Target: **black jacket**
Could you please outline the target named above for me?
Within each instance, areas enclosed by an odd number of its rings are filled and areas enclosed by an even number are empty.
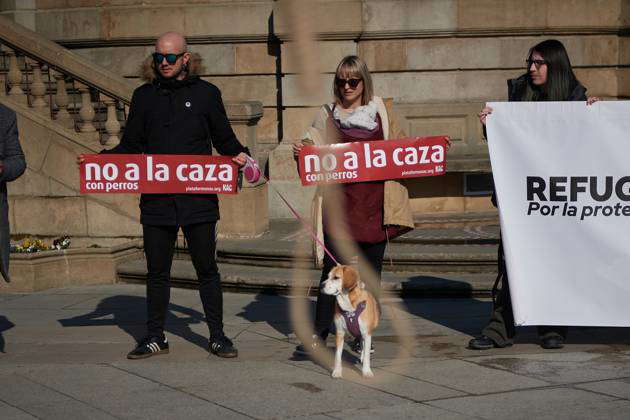
[[[507,80],[508,90],[508,101],[513,102],[521,101],[527,85],[529,76],[525,74],[517,78]],[[587,89],[578,82],[577,82],[570,95],[564,101],[587,101],[586,93]]]
[[[197,76],[192,76],[182,81],[157,79],[136,89],[133,94],[126,126],[120,144],[109,150],[104,150],[100,153],[112,153],[181,154],[208,155],[212,154],[212,145],[221,155],[235,155],[248,151],[237,139],[229,123],[219,89],[211,83],[202,80]],[[140,204],[142,225],[181,226],[219,220],[218,197],[213,194],[142,194]]]
[[[528,82],[529,75],[525,74],[517,78],[507,80],[508,90],[508,102],[517,102],[521,101]],[[586,101],[587,99],[586,93],[587,89],[578,82],[567,99],[565,101]],[[493,184],[493,191],[491,199],[493,205],[497,208],[496,192]],[[485,137],[486,134],[486,128],[484,124],[483,128]]]
[[[3,171],[0,175],[0,278],[4,277],[5,281],[9,281],[10,234],[9,223],[9,209],[6,183],[15,180],[25,172],[26,166],[25,157],[19,142],[18,133],[18,126],[15,112],[0,104],[0,161],[4,166]]]

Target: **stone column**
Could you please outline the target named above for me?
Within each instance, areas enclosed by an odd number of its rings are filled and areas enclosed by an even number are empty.
[[[120,141],[119,135],[120,133],[121,125],[117,118],[116,107],[116,100],[112,98],[108,97],[104,97],[103,101],[107,108],[107,119],[105,124],[105,128],[108,135],[107,140],[101,143],[103,144],[117,145]]]
[[[28,60],[28,65],[32,70],[33,77],[30,92],[32,96],[31,106],[35,109],[35,111],[42,114],[46,114],[49,112],[48,105],[45,99],[46,93],[46,86],[42,79],[41,69],[42,65],[38,62],[34,60]]]
[[[266,232],[269,227],[268,204],[268,185],[262,178],[257,184],[250,184],[243,178],[242,189],[235,195],[219,195],[220,203],[221,219],[219,233],[224,236],[247,238],[259,236]],[[253,101],[250,102],[226,103],[226,110],[231,124],[241,143],[249,148],[250,152],[255,159],[259,160],[256,132],[258,122],[262,116],[262,103]]]
[[[58,109],[55,118],[58,123],[69,129],[74,129],[74,121],[67,109],[69,103],[69,99],[67,91],[65,75],[55,71],[54,76],[56,83],[55,103]]]
[[[93,121],[95,117],[95,111],[91,99],[90,88],[81,83],[77,83],[77,88],[81,95],[81,108],[79,112],[80,119],[81,121],[79,131],[85,136],[92,140],[98,140],[99,134],[93,124]]]
[[[9,67],[8,78],[10,89],[9,94],[16,100],[26,105],[27,99],[21,86],[22,80],[22,72],[19,67],[17,57],[15,51],[9,51]]]

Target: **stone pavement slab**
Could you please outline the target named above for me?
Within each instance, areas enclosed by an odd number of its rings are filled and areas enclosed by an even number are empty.
[[[550,383],[564,384],[630,377],[630,355],[623,353],[606,353],[579,352],[570,354],[549,352],[544,354],[526,355],[517,357],[505,356],[491,356],[466,359],[481,366],[491,367],[504,371],[515,372],[519,374],[541,379]]]
[[[398,365],[384,368],[389,371],[413,378],[424,380],[466,392],[470,394],[481,394],[525,388],[539,387],[549,385],[543,381],[501,370],[483,367],[472,363],[460,360],[446,360],[437,362],[422,363],[421,361],[404,365]]]
[[[0,411],[5,419],[10,420],[33,420],[37,419],[37,418],[23,410],[0,401]]]
[[[417,299],[383,298],[385,316],[374,335],[373,379],[362,379],[357,355],[347,349],[344,353],[344,380],[330,378],[330,361],[322,365],[292,355],[297,342],[289,307],[298,297],[224,293],[225,330],[240,350],[238,359],[222,360],[207,353],[207,332],[197,290],[173,289],[165,328],[172,353],[138,361],[126,360],[126,354],[145,333],[146,309],[144,286],[120,284],[103,286],[87,286],[16,295],[0,294],[0,418],[89,419],[166,418],[301,418],[305,419],[364,418],[408,419],[413,418],[459,419],[472,418],[627,418],[630,411],[630,333],[628,329],[571,328],[567,346],[559,351],[543,351],[538,345],[534,328],[521,328],[515,347],[477,352],[465,348],[467,341],[485,325],[490,305],[488,299]],[[314,301],[309,299],[305,308],[312,313]],[[332,356],[332,336],[328,343]]]
[[[426,419],[455,420],[465,420],[474,418],[459,413],[431,406],[421,403],[409,403],[402,405],[398,405],[390,407],[382,407],[374,409],[349,410],[327,413],[327,415],[335,419],[346,419],[350,418],[358,420],[380,419],[397,420]]]
[[[583,389],[625,399],[630,399],[630,378],[622,378],[624,379],[600,381],[580,384],[575,385],[575,388]]]
[[[532,418],[569,419],[615,418],[620,408],[624,411],[627,419],[628,400],[621,404],[613,397],[592,393],[586,393],[581,390],[560,387],[547,389],[525,390],[517,392],[501,393],[472,397],[455,398],[446,400],[429,402],[429,405],[484,419],[519,419],[528,420]]]

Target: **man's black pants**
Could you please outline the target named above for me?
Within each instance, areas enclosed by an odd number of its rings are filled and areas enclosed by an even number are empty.
[[[170,274],[177,235],[180,227],[172,226],[161,226],[143,225],[144,247],[147,260],[148,277],[147,282],[147,327],[149,336],[163,337],[165,319],[170,299]],[[206,319],[211,337],[219,336],[223,334],[222,316],[223,312],[223,303],[220,276],[216,262],[215,254],[216,250],[216,222],[190,225],[181,227],[187,242],[191,258],[200,283],[199,291]]]
[[[384,241],[377,243],[354,242],[360,253],[359,256],[359,274],[365,283],[369,291],[377,298],[379,293],[383,258],[387,242]],[[320,289],[317,300],[315,322],[315,333],[325,340],[330,332],[330,328],[332,324],[334,316],[336,300],[335,296],[328,295],[321,293],[321,283],[327,279],[329,272],[337,265],[325,252],[324,256],[322,273],[320,281]],[[337,249],[337,245],[333,239],[328,235],[324,235],[324,243],[327,248],[334,256],[340,264],[347,264],[348,262]],[[370,269],[374,271],[378,284],[374,285],[366,280],[366,270]]]

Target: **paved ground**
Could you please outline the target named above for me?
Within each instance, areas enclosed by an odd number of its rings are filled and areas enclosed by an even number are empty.
[[[469,338],[483,326],[490,308],[490,301],[471,299],[385,299],[384,319],[375,339],[375,379],[363,380],[357,373],[353,355],[348,351],[344,380],[330,379],[328,367],[291,357],[295,341],[287,310],[294,298],[267,295],[225,294],[225,329],[241,350],[238,360],[221,360],[205,352],[206,327],[203,323],[198,295],[192,290],[174,289],[167,327],[172,353],[140,361],[127,361],[125,354],[142,334],[145,314],[143,286],[125,284],[62,289],[26,295],[0,295],[0,406],[0,419],[141,418],[145,419],[216,418],[308,418],[312,419],[413,418],[464,419],[469,418],[552,419],[630,418],[630,330],[624,329],[571,328],[568,346],[560,351],[543,351],[536,343],[533,329],[522,329],[517,345],[509,349],[475,352],[464,349]],[[404,334],[413,345],[403,347],[398,342],[395,326],[404,325]]]

